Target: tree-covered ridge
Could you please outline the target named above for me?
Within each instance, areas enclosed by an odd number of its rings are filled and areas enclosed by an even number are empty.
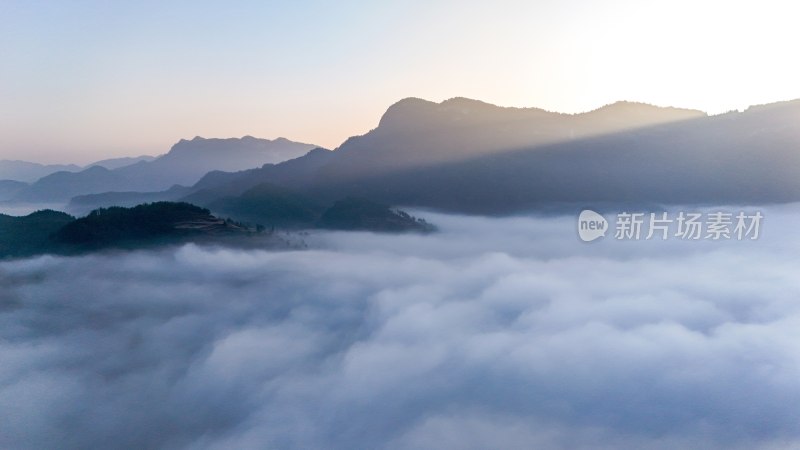
[[[214,223],[223,221],[212,216],[209,210],[185,203],[157,202],[138,206],[131,208],[117,207],[103,208],[95,210],[85,217],[78,219],[59,230],[53,238],[58,242],[67,244],[100,245],[121,241],[160,238],[190,234],[194,229],[180,226],[189,223]]]
[[[71,254],[111,247],[133,248],[178,242],[195,238],[248,235],[250,230],[234,222],[215,217],[206,209],[186,203],[157,202],[129,208],[117,207],[104,208],[93,211],[85,217],[78,219],[63,213],[54,211],[40,211],[25,217],[0,216],[0,257],[20,257],[46,253]]]
[[[252,227],[213,215],[210,210],[183,202],[158,202],[139,205],[131,208],[113,207],[96,209],[86,216],[78,219],[64,213],[50,210],[40,211],[25,217],[0,216],[0,258],[29,256],[48,253],[61,254],[72,254],[108,248],[136,248],[198,240],[208,241],[227,237],[246,236],[258,233],[266,229],[297,228],[311,229],[315,228],[388,232],[430,232],[435,228],[421,219],[417,219],[404,212],[365,199],[347,198],[326,209],[285,189],[263,184],[242,198],[236,208],[230,208],[237,218],[245,217],[254,222]]]
[[[24,217],[14,217],[0,214],[0,257],[7,257],[26,256],[50,251],[53,245],[51,235],[74,221],[74,217],[64,213],[51,210],[41,210]]]
[[[337,202],[324,213],[318,222],[318,226],[322,228],[345,230],[357,230],[387,232],[403,232],[407,231],[430,232],[435,230],[434,226],[422,219],[416,218],[403,211],[390,208],[391,207],[362,198],[350,197]]]

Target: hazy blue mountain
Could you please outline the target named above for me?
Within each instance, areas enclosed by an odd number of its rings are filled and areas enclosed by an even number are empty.
[[[127,166],[138,163],[139,162],[149,162],[154,160],[158,157],[144,155],[143,156],[133,157],[125,157],[108,159],[97,161],[86,166],[86,168],[93,166],[101,166],[107,169],[111,170]]]
[[[293,179],[305,179],[314,175],[319,168],[328,162],[333,152],[320,148],[316,148],[305,155],[279,164],[266,164],[259,168],[235,172],[211,171],[192,187],[174,186],[167,190],[156,192],[110,192],[77,196],[70,201],[68,208],[71,213],[83,214],[93,209],[112,206],[132,206],[142,203],[157,201],[171,201],[180,200],[195,204],[206,206],[211,205],[215,200],[225,197],[234,197],[240,195],[246,191],[264,183],[263,179],[273,179],[283,184]]]
[[[81,170],[80,166],[71,164],[67,165],[46,165],[24,161],[12,160],[0,160],[0,179],[5,180],[11,180],[30,183],[50,174],[61,171],[65,171],[76,172]]]
[[[293,159],[279,164],[267,164],[260,168],[237,172],[224,172],[218,171],[210,172],[191,188],[193,192],[183,200],[204,205],[222,197],[240,195],[250,189],[267,182],[296,189],[303,189],[309,180],[313,179],[321,169],[331,162],[337,155],[330,151],[320,148],[316,148],[302,157]]]
[[[110,169],[114,169],[137,163],[141,161],[152,161],[156,157],[148,156],[140,156],[138,157],[128,157],[109,159],[98,161],[83,167],[75,164],[60,164],[46,165],[23,161],[13,160],[0,160],[0,180],[16,181],[30,183],[37,181],[41,178],[57,172],[79,172],[93,166],[100,166]]]
[[[114,206],[131,207],[141,204],[148,203],[168,201],[174,201],[184,197],[195,191],[192,188],[176,185],[166,191],[152,192],[108,192],[100,194],[90,194],[73,197],[68,204],[66,209],[72,214],[79,215],[84,215],[95,209]]]
[[[54,173],[39,180],[16,196],[14,200],[29,202],[43,202],[66,201],[76,196],[109,192],[155,192],[165,190],[175,185],[192,185],[207,173],[213,170],[235,171],[261,166],[266,163],[274,163],[305,154],[316,146],[291,141],[281,138],[273,140],[259,139],[247,136],[240,139],[206,139],[198,137],[191,140],[181,140],[166,154],[151,161],[144,161],[111,170],[95,165],[77,173],[63,172]]]
[[[22,190],[28,186],[28,184],[23,182],[11,180],[0,180],[0,201],[5,201],[9,200],[18,194]]]
[[[207,173],[215,170],[224,171],[238,171],[281,162],[302,156],[317,146],[290,141],[284,138],[279,138],[274,140],[260,139],[248,136],[238,139],[206,139],[199,137],[189,140],[182,140],[175,144],[169,152],[150,163],[141,163],[120,169],[120,173],[128,177],[156,179],[165,188],[175,185],[193,185]]]
[[[12,200],[28,202],[50,202],[65,201],[80,193],[87,192],[105,192],[111,187],[120,182],[120,177],[112,171],[100,166],[94,166],[77,173],[62,171],[47,175],[24,189],[15,196]]]

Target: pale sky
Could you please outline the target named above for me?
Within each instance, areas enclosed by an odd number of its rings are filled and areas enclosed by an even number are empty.
[[[387,106],[410,95],[437,101],[461,95],[505,106],[529,106],[564,112],[583,112],[620,99],[694,108],[714,113],[770,102],[800,98],[800,29],[797,25],[800,8],[790,1],[611,0],[511,1],[289,1],[283,2],[141,1],[133,2],[0,0],[0,159],[21,159],[40,162],[84,163],[110,157],[165,153],[179,138],[254,136],[268,138],[283,137],[334,148],[347,138],[373,129]]]

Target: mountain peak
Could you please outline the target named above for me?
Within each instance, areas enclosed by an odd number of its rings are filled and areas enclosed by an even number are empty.
[[[84,170],[83,173],[96,173],[94,174],[101,173],[105,173],[110,172],[110,170],[102,166],[98,165],[94,165]]]
[[[379,123],[379,127],[385,127],[393,123],[404,122],[410,118],[416,116],[422,112],[431,109],[438,104],[433,102],[418,98],[412,97],[408,97],[400,100],[390,106],[382,116]]]
[[[489,115],[507,109],[484,102],[463,97],[457,97],[445,100],[439,103],[418,98],[410,97],[401,100],[389,107],[380,120],[379,127],[396,129],[397,128],[406,128],[410,126],[433,126],[441,120],[449,120],[455,118],[469,116]]]
[[[456,97],[445,100],[439,104],[442,106],[452,107],[467,108],[499,108],[498,106],[482,101],[468,98],[464,97]]]
[[[478,100],[462,97],[454,97],[438,103],[412,97],[401,100],[390,106],[380,120],[379,127],[394,129],[401,129],[411,127],[434,127],[458,122],[462,126],[468,126],[473,123],[478,124],[507,120],[512,120],[523,116],[527,118],[540,118],[553,116],[558,114],[539,108],[529,108],[505,107]]]
[[[628,101],[623,100],[608,104],[591,111],[585,114],[602,113],[611,113],[624,115],[629,114],[675,114],[697,117],[708,115],[704,112],[699,110],[673,107],[670,106],[664,107],[642,102]]]

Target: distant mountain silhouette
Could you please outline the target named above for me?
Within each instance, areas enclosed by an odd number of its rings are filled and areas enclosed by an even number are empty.
[[[95,162],[84,167],[87,168],[94,166],[100,166],[110,170],[112,170],[142,162],[149,162],[154,160],[158,157],[143,155],[145,156],[131,157],[126,157],[107,159]]]
[[[121,177],[115,172],[100,166],[93,166],[80,172],[75,172],[60,171],[44,177],[24,189],[15,196],[12,200],[27,202],[52,202],[65,201],[76,195],[87,192],[105,192],[117,184],[121,182]]]
[[[95,162],[82,167],[74,164],[62,164],[46,165],[24,161],[0,160],[0,180],[18,181],[28,183],[33,183],[41,178],[57,172],[79,172],[93,166],[100,166],[110,169],[114,169],[137,163],[141,161],[152,161],[156,157],[148,156],[141,156],[137,157],[129,157],[109,159]]]
[[[157,201],[175,201],[180,200],[195,204],[209,205],[216,200],[225,197],[234,197],[240,195],[246,191],[264,183],[263,179],[274,179],[277,185],[292,180],[313,177],[316,172],[329,161],[333,154],[331,151],[320,148],[316,148],[305,155],[279,164],[266,164],[261,168],[235,172],[211,171],[192,187],[174,186],[166,191],[152,192],[109,192],[98,194],[91,194],[74,197],[67,206],[71,213],[82,214],[97,208],[113,206],[134,206],[138,204]]]
[[[153,192],[164,190],[176,185],[192,185],[208,172],[215,170],[232,171],[258,167],[266,163],[273,163],[300,156],[313,149],[313,145],[298,143],[281,138],[273,140],[259,139],[247,136],[240,139],[207,139],[196,137],[190,141],[182,140],[173,146],[170,152],[151,161],[141,160],[137,163],[109,170],[101,165],[94,165],[80,172],[59,172],[43,177],[18,194],[14,200],[26,202],[45,202],[66,201],[76,196],[99,193],[132,191]],[[112,160],[113,165],[120,162]]]
[[[29,185],[23,182],[16,181],[10,180],[0,180],[0,202],[9,200],[15,196],[25,188]]]
[[[65,171],[76,172],[82,169],[80,166],[72,164],[66,165],[46,165],[24,161],[12,160],[0,160],[0,180],[12,180],[22,182],[30,183],[50,174],[61,171]]]
[[[338,156],[332,152],[318,147],[302,157],[297,158],[278,164],[267,164],[260,168],[237,172],[226,172],[218,171],[210,172],[191,188],[192,193],[184,198],[187,201],[205,205],[222,197],[239,195],[250,189],[267,182],[278,185],[302,189],[304,183],[315,178],[319,172]]]
[[[108,192],[100,194],[91,194],[73,197],[69,203],[67,208],[70,213],[77,215],[85,215],[95,209],[114,206],[131,207],[146,203],[150,203],[166,201],[176,201],[196,191],[191,188],[177,185],[165,191],[153,192]]]

